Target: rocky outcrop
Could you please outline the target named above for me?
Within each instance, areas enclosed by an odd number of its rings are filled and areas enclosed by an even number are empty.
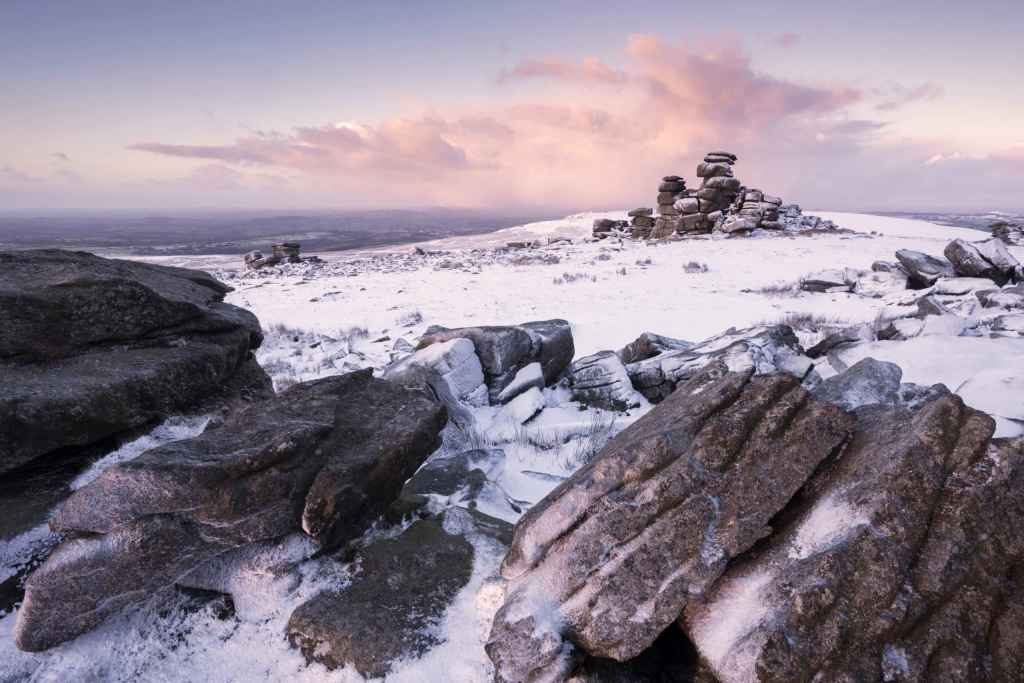
[[[965,277],[987,278],[1001,286],[1012,280],[1020,279],[1022,274],[1020,263],[1007,249],[1004,242],[995,237],[984,241],[971,243],[958,239],[954,240],[945,247],[944,254],[951,263],[956,274]]]
[[[650,236],[655,224],[655,220],[653,217],[653,209],[647,208],[638,208],[627,212],[630,219],[630,236],[635,239],[646,239]]]
[[[75,492],[51,520],[52,529],[68,538],[27,581],[15,633],[19,648],[41,651],[87,631],[125,605],[138,602],[174,584],[219,589],[204,582],[205,567],[241,549],[298,535],[314,549],[331,549],[361,534],[395,499],[403,485],[441,441],[439,435],[445,423],[445,408],[422,392],[372,377],[368,370],[296,385],[273,399],[252,404],[197,437],[153,449],[135,459],[111,467],[91,483]]]
[[[897,251],[895,255],[900,264],[908,274],[912,287],[919,289],[930,287],[941,278],[950,278],[956,276],[952,266],[947,260],[939,259],[917,251],[903,249]]]
[[[1024,309],[1024,284],[1018,284],[1018,285],[974,292],[976,297],[984,308],[1001,308],[1009,310],[1017,310]]]
[[[991,225],[991,230],[993,237],[997,238],[1005,244],[1013,246],[1018,245],[1024,245],[1024,224],[1001,221]]]
[[[686,350],[693,347],[694,343],[648,332],[644,332],[635,340],[621,349],[617,353],[623,363],[628,364],[654,357],[662,353],[670,351]]]
[[[603,351],[578,359],[572,365],[569,372],[569,384],[572,391],[573,400],[607,410],[624,411],[644,404],[644,398],[635,391],[625,367],[619,357],[612,351]]]
[[[1024,616],[1015,604],[1024,545],[1019,533],[1024,514],[1019,492],[1024,484],[1023,443],[990,442],[992,419],[965,407],[958,398],[947,393],[916,411],[898,407],[871,406],[857,411],[857,431],[839,461],[813,478],[760,551],[731,567],[702,602],[688,604],[681,622],[718,681],[871,680],[932,681],[1019,681],[1019,655],[1012,654],[1024,635]]]
[[[629,222],[609,219],[595,219],[593,223],[592,236],[598,239],[603,239],[618,233],[624,233],[629,227]]]
[[[252,358],[251,352],[263,340],[258,320],[249,312],[222,302],[228,287],[200,271],[101,258],[87,253],[55,250],[0,253],[0,367],[4,388],[0,396],[0,472],[8,471],[68,447],[84,446],[183,410],[222,394],[243,392],[263,397],[270,392],[269,380]]]
[[[738,371],[753,368],[760,374],[782,371],[793,375],[802,380],[812,377],[814,363],[806,356],[793,330],[784,325],[754,327],[741,330],[731,329],[722,334],[678,350],[668,350],[648,358],[628,364],[626,369],[633,386],[650,401],[658,402],[674,391],[676,386],[706,368],[716,365],[729,370]]]
[[[780,374],[756,378],[751,370],[719,378],[698,375],[653,410],[614,438],[596,459],[573,475],[527,512],[516,527],[514,541],[501,569],[508,583],[506,599],[495,618],[487,648],[499,681],[564,681],[582,653],[621,660],[632,658],[648,647],[683,610],[710,589],[732,559],[770,532],[767,526],[817,467],[845,441],[854,421],[838,408],[809,396],[795,378]]]
[[[303,259],[300,255],[301,244],[293,242],[285,242],[272,245],[272,251],[270,255],[266,256],[258,250],[250,251],[243,256],[243,260],[247,268],[253,270],[269,266],[275,266],[284,263],[301,263]]]
[[[419,656],[440,642],[440,637],[429,627],[439,620],[457,592],[468,582],[472,570],[473,547],[463,536],[451,534],[435,521],[419,520],[395,538],[378,540],[361,550],[357,558],[358,573],[349,586],[340,592],[324,591],[299,607],[290,616],[287,631],[290,642],[300,648],[309,660],[320,662],[333,669],[350,665],[366,677],[384,677],[397,659]]]
[[[546,383],[551,383],[569,366],[575,352],[570,324],[564,320],[556,319],[544,321],[535,321],[512,326],[487,326],[450,329],[441,327],[431,327],[420,340],[419,348],[423,349],[438,343],[460,338],[471,340],[484,373],[490,403],[497,403],[502,391],[513,381],[520,370],[531,363],[540,363]]]
[[[866,358],[853,365],[843,372],[824,380],[811,390],[812,395],[820,399],[850,410],[866,405],[895,405],[900,399],[902,371],[896,364],[877,360],[870,358]]]

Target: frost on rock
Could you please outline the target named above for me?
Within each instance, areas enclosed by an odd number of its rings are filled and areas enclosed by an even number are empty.
[[[449,341],[434,344],[421,349],[390,366],[383,374],[384,379],[400,379],[414,368],[427,369],[437,374],[457,399],[470,405],[478,406],[487,404],[487,388],[484,383],[484,376],[482,366],[471,341],[464,338],[456,338]]]
[[[587,405],[592,405],[609,410],[622,411],[643,405],[646,401],[634,388],[626,368],[616,354],[610,351],[602,351],[598,353],[576,360],[570,368],[570,383],[573,399]]]

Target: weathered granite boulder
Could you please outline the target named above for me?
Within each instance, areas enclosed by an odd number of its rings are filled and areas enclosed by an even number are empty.
[[[437,343],[459,338],[469,339],[473,344],[483,369],[491,403],[496,403],[502,390],[512,382],[520,369],[533,362],[540,362],[546,383],[551,383],[567,368],[575,352],[570,323],[564,320],[535,321],[512,326],[486,326],[449,329],[441,327],[431,327],[418,343],[421,349]]]
[[[694,347],[694,343],[648,332],[644,332],[638,338],[621,349],[617,353],[623,363],[627,364],[647,359],[668,351],[685,350]]]
[[[312,547],[329,549],[357,536],[393,502],[404,483],[440,443],[439,434],[445,423],[445,408],[422,392],[372,377],[368,370],[296,385],[274,398],[249,405],[198,437],[165,445],[107,469],[96,480],[75,492],[51,520],[51,527],[68,538],[28,580],[14,635],[20,648],[33,651],[49,648],[93,628],[115,611],[174,584],[217,589],[202,584],[203,565],[230,551],[303,533]]]
[[[618,356],[612,351],[602,351],[579,359],[572,364],[569,373],[569,381],[573,399],[587,405],[591,405],[607,410],[624,411],[644,404],[644,398],[635,391],[625,366]]]
[[[384,677],[397,659],[421,655],[441,641],[431,626],[440,619],[457,592],[468,582],[472,570],[473,546],[463,536],[448,533],[438,522],[420,519],[397,537],[379,540],[364,548],[358,555],[359,572],[350,585],[338,592],[324,591],[299,607],[290,616],[287,631],[290,642],[301,649],[307,658],[333,669],[350,665],[366,677]]]
[[[954,277],[955,273],[951,264],[946,259],[939,259],[917,251],[903,249],[897,251],[895,255],[901,266],[907,271],[910,283],[913,287],[918,289],[930,287],[940,278]]]
[[[752,368],[759,374],[783,371],[802,379],[810,377],[813,372],[813,362],[806,355],[791,327],[783,325],[753,327],[741,330],[731,329],[721,334],[683,349],[666,351],[649,358],[628,364],[626,369],[633,386],[650,401],[657,402],[669,395],[681,383],[704,368],[716,364],[736,372]]]
[[[57,250],[35,250],[0,253],[0,374],[4,378],[0,400],[0,474],[65,448],[84,446],[162,418],[223,394],[242,392],[264,397],[270,392],[269,379],[254,362],[251,352],[263,340],[258,320],[249,312],[222,302],[224,294],[231,289],[200,271],[100,258],[89,253]]]
[[[956,274],[961,276],[987,278],[1001,286],[1017,277],[1020,267],[1019,261],[1008,251],[1004,242],[997,238],[991,238],[985,241],[970,243],[960,239],[953,240],[945,247],[944,254],[952,264]]]
[[[816,474],[788,511],[777,520],[773,534],[757,553],[730,567],[703,601],[689,603],[681,620],[711,673],[720,681],[782,682],[813,679],[831,681],[1020,681],[1024,635],[1020,568],[1024,553],[1022,489],[1024,482],[1024,442],[989,441],[994,426],[991,418],[970,409],[948,391],[915,411],[900,407],[871,406],[857,410],[856,433],[838,462]]]
[[[794,377],[780,374],[758,377],[750,370],[716,379],[698,376],[612,440],[597,457],[528,511],[516,527],[513,544],[501,568],[508,585],[505,602],[496,615],[486,650],[496,666],[496,681],[522,683],[565,680],[581,653],[621,660],[632,658],[648,647],[685,607],[711,588],[732,558],[749,549],[770,531],[767,525],[818,466],[844,442],[854,421],[836,406],[811,398]]]
[[[488,405],[488,392],[481,363],[475,352],[474,344],[466,338],[456,338],[448,341],[436,343],[414,352],[387,367],[382,374],[382,378],[406,383],[409,378],[419,375],[425,369],[446,385],[445,389],[458,400],[474,406]]]
[[[864,358],[841,373],[824,380],[810,391],[815,397],[835,404],[847,410],[852,410],[865,405],[894,405],[899,401],[902,375],[901,367],[893,363]]]

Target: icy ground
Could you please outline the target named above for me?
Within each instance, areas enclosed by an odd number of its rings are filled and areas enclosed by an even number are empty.
[[[594,217],[625,218],[625,213],[585,214],[478,235],[371,251],[320,254],[323,265],[298,264],[259,272],[244,272],[239,255],[149,258],[144,260],[211,270],[235,288],[227,301],[251,309],[263,323],[267,339],[257,355],[280,389],[292,383],[369,366],[379,369],[411,348],[428,327],[518,323],[560,317],[572,322],[577,357],[625,345],[644,331],[697,341],[732,327],[799,319],[812,331],[800,332],[805,346],[818,342],[827,326],[885,319],[917,298],[906,292],[888,292],[878,297],[800,292],[794,283],[812,271],[847,268],[868,269],[874,260],[891,261],[897,248],[939,255],[951,239],[979,240],[979,231],[934,225],[923,221],[855,214],[813,212],[840,225],[846,232],[808,235],[771,234],[746,238],[702,237],[673,242],[587,241]],[[250,681],[258,680],[361,681],[359,674],[309,665],[283,638],[290,611],[323,586],[342,587],[348,577],[335,567],[312,560],[293,576],[244,575],[235,578],[250,594],[234,618],[220,620],[208,609],[140,608],[72,642],[42,654],[20,653],[12,643],[13,613],[0,618],[0,681],[177,680]],[[514,429],[495,422],[497,407],[476,408],[477,429],[471,435],[447,431],[443,452],[481,444],[502,449],[505,457],[490,463],[487,477],[495,486],[481,502],[481,511],[511,522],[588,459],[607,438],[639,417],[644,408],[622,415],[580,409],[562,388],[544,390],[545,409],[530,423]],[[897,342],[874,342],[855,347],[841,358],[850,364],[867,355],[901,364],[905,381],[927,384],[944,382],[974,406],[1000,416],[1001,433],[1014,433],[1024,406],[1024,339],[933,335]],[[486,538],[470,535],[476,551],[472,580],[459,594],[439,628],[447,641],[419,660],[399,663],[387,681],[488,681],[491,673],[483,647],[501,590],[487,579],[495,573],[502,555]],[[190,436],[202,429],[202,417],[168,423],[95,465],[74,483],[81,486],[114,460],[129,458],[158,443]],[[44,526],[0,542],[0,578],[17,571],[34,549],[52,542]],[[802,540],[795,552],[831,537],[830,525]],[[536,243],[536,248],[505,248],[509,242]],[[838,515],[827,509],[820,514],[825,523]],[[747,605],[750,596],[736,595],[737,605]],[[1024,249],[1013,248],[1014,254],[1024,262]],[[825,362],[818,371],[833,373]]]

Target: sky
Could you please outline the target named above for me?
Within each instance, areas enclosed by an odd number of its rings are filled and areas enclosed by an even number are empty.
[[[1022,0],[926,1],[646,2],[386,2],[191,2],[1,0],[0,5],[0,209],[349,209],[448,206],[512,212],[560,212],[652,206],[660,176],[679,173],[695,186],[694,169],[706,151],[722,149],[739,155],[736,174],[745,184],[819,210],[1024,211],[1024,53],[1019,48],[1024,12]]]

